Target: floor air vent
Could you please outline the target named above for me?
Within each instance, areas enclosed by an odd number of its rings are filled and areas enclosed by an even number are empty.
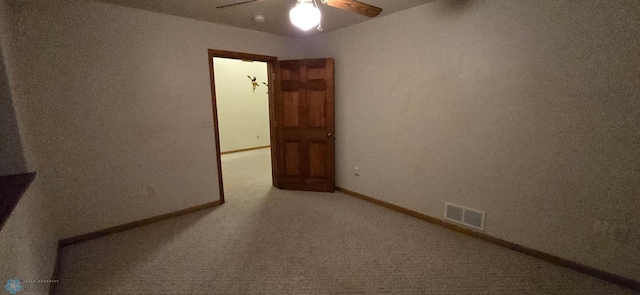
[[[480,230],[484,230],[484,225],[485,213],[480,211],[448,203],[444,203],[446,204],[445,219],[457,223]]]

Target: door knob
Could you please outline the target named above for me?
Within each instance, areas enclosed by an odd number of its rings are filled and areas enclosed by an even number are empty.
[[[329,132],[327,136],[327,138],[331,138],[333,134],[330,132]]]

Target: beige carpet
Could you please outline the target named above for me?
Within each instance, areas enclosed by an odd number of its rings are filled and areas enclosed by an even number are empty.
[[[227,203],[222,206],[67,247],[63,251],[58,294],[368,294],[636,294],[631,291],[595,278],[469,237],[340,193],[327,194],[286,191],[271,188],[269,149],[222,156]]]

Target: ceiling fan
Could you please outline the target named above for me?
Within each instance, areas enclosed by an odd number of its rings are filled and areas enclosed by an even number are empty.
[[[290,19],[293,24],[303,30],[308,30],[317,26],[318,31],[323,31],[320,24],[321,14],[316,2],[316,0],[297,0],[296,6],[290,11]],[[382,12],[381,8],[354,0],[317,0],[322,3],[329,6],[357,13],[369,17],[373,17],[377,16]],[[236,3],[215,7],[218,9],[259,1],[261,0],[247,0]]]

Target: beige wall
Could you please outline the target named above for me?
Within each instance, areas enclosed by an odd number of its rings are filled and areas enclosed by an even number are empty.
[[[640,0],[604,1],[526,1],[496,0],[492,1],[439,1],[316,37],[307,41],[306,57],[334,57],[336,61],[336,115],[337,185],[442,219],[445,201],[487,211],[486,232],[491,235],[629,277],[640,279],[640,208],[640,46]],[[595,219],[630,227],[630,241],[622,243],[591,235]],[[361,167],[360,177],[353,175],[353,166]]]
[[[0,54],[0,175],[6,175],[22,173],[26,171],[26,164],[24,159],[18,125],[15,115],[9,83],[4,63],[4,59]]]
[[[225,152],[270,145],[269,113],[268,88],[262,82],[268,83],[267,74],[267,62],[245,62],[241,60],[220,58],[214,58],[214,67],[219,130],[221,151]],[[259,85],[253,92],[251,80],[247,76],[256,77]]]
[[[57,238],[51,217],[52,213],[49,209],[51,204],[39,188],[40,178],[36,178],[0,231],[0,256],[3,260],[0,264],[0,277],[5,283],[9,278],[26,279],[50,279],[53,271],[57,246]],[[0,67],[0,133],[1,137],[0,150],[0,175],[22,173],[26,171],[26,164],[23,157],[21,140],[13,105],[10,78],[11,61],[14,56],[10,46],[13,35],[10,29],[14,15],[10,14],[11,8],[6,1],[2,0],[0,4],[0,42],[2,67]],[[23,291],[46,290],[47,284],[37,286],[25,285]]]
[[[218,200],[218,194],[207,49],[218,49],[292,58],[303,54],[295,39],[89,1],[60,1],[22,1],[17,16],[18,38],[15,44],[14,79],[16,83],[16,110],[20,124],[27,158],[39,175],[43,192],[57,204],[56,224],[59,238],[70,237]],[[156,195],[142,195],[140,187],[153,186]]]
[[[0,256],[3,260],[0,264],[0,274],[3,284],[9,279],[30,280],[50,280],[53,273],[55,263],[57,247],[57,238],[52,220],[53,215],[47,199],[40,189],[40,180],[36,178],[24,195],[0,232]],[[39,285],[25,284],[23,291],[28,294],[34,294],[27,291],[47,290],[48,284]],[[47,294],[47,292],[40,292],[39,294]]]
[[[10,85],[5,62],[10,53],[7,48],[11,38],[11,30],[9,29],[10,21],[9,7],[6,2],[0,0],[0,175],[5,175],[16,174],[26,172],[26,168],[18,126],[14,110]]]
[[[337,182],[340,186],[440,218],[446,201],[487,211],[486,230],[488,234],[640,280],[639,241],[640,176],[639,103],[640,2],[632,0],[604,1],[439,1],[317,37],[306,42],[306,56],[336,58]],[[277,56],[282,59],[303,57],[299,40],[87,1],[36,1],[16,1],[16,41],[7,49],[13,53],[6,62],[28,169],[39,171],[38,179],[0,235],[2,258],[27,248],[5,265],[42,265],[31,275],[51,274],[51,244],[30,236],[42,232],[45,241],[77,235],[216,200],[218,195],[213,133],[211,127],[211,106],[206,49],[210,48]],[[620,243],[590,235],[595,219],[631,227],[630,242]],[[153,185],[156,195],[141,197],[139,187]],[[21,275],[23,268],[1,268],[3,275],[14,269]],[[361,177],[352,176],[353,166],[361,167]],[[28,236],[18,234],[29,229]]]

